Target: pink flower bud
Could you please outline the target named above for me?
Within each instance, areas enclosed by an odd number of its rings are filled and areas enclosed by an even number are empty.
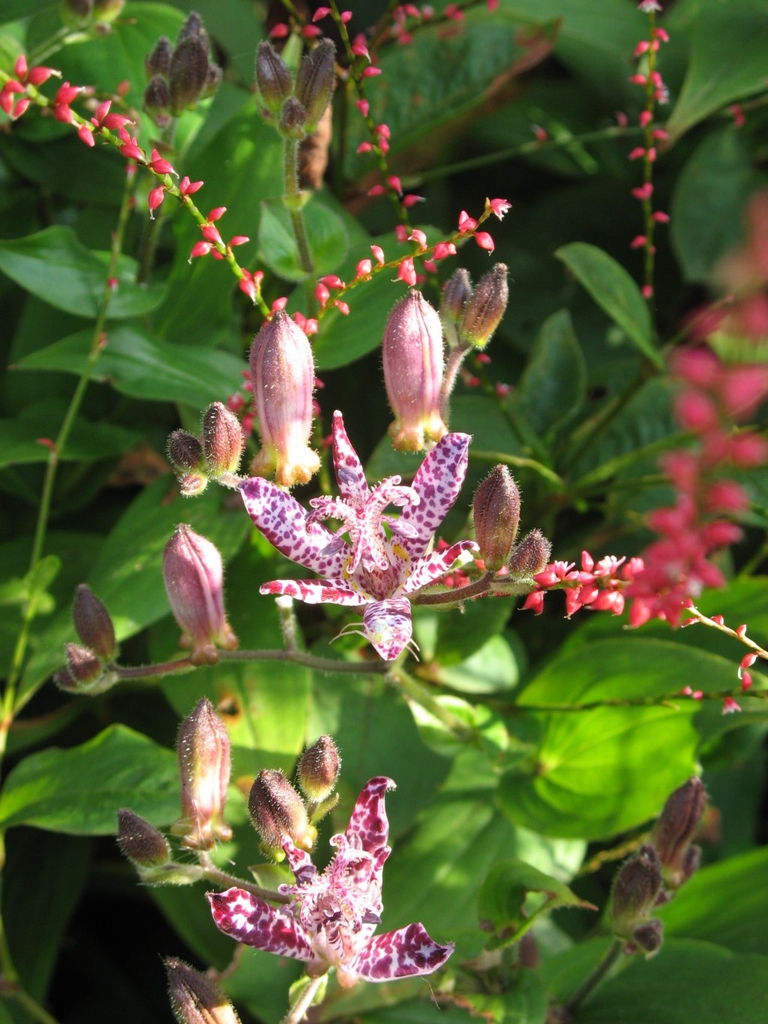
[[[306,850],[311,849],[316,837],[316,830],[309,823],[305,805],[296,791],[280,770],[262,770],[254,782],[249,797],[249,812],[253,823],[262,840],[262,850],[277,860],[283,860],[282,841],[289,837],[295,845]]]
[[[279,114],[286,99],[293,93],[293,83],[291,73],[286,63],[274,48],[270,42],[262,41],[257,48],[256,63],[256,82],[261,100],[265,107],[273,114]]]
[[[186,431],[180,429],[173,432],[168,438],[167,449],[168,460],[176,470],[183,474],[201,470],[204,463],[204,455],[202,446],[198,438]]]
[[[383,363],[386,389],[396,421],[389,428],[395,449],[409,451],[419,451],[425,447],[425,437],[437,442],[447,431],[440,412],[440,396],[443,373],[443,341],[440,319],[437,313],[418,291],[412,290],[392,310],[385,329],[383,343]]]
[[[509,574],[515,577],[529,579],[542,572],[545,568],[549,561],[552,546],[550,541],[543,535],[539,529],[534,529],[525,536],[513,551],[508,562]]]
[[[612,903],[611,910],[615,934],[621,937],[630,938],[635,928],[647,921],[662,888],[661,866],[657,852],[652,843],[644,843],[638,852],[624,863],[616,876],[612,891]]]
[[[180,773],[182,816],[172,827],[174,834],[183,836],[183,845],[191,849],[210,849],[218,839],[226,841],[232,837],[232,831],[222,818],[230,775],[230,740],[225,726],[216,713],[212,704],[206,697],[199,701],[191,715],[181,723],[177,740],[177,749]]]
[[[320,458],[308,446],[312,425],[312,396],[315,373],[312,351],[307,336],[285,312],[279,310],[262,327],[255,339],[250,352],[250,367],[255,409],[262,435],[262,448],[250,465],[253,475],[266,476],[274,472],[277,483],[286,487],[309,481],[320,466]]]
[[[324,39],[302,60],[297,74],[294,93],[306,112],[306,131],[310,133],[314,132],[331,98],[335,82],[335,44],[329,39]]]
[[[73,610],[73,620],[80,640],[100,658],[107,661],[115,657],[117,645],[113,623],[105,606],[84,583],[77,587]]]
[[[221,556],[214,544],[197,534],[188,525],[180,525],[166,546],[163,557],[163,571],[166,590],[173,614],[183,631],[182,645],[191,647],[190,661],[195,664],[215,663],[218,659],[216,646],[231,650],[237,647],[238,641],[226,621],[223,597],[223,568]]]
[[[220,402],[215,402],[208,407],[203,416],[202,425],[203,447],[206,461],[212,475],[233,474],[237,472],[244,445],[242,428],[236,416]]]
[[[158,867],[168,863],[172,857],[168,842],[161,832],[150,823],[128,808],[118,810],[118,825],[117,842],[123,855],[136,866],[145,868]]]
[[[651,833],[650,841],[657,850],[661,864],[662,873],[666,886],[675,889],[684,883],[691,875],[685,871],[691,866],[687,858],[691,842],[707,803],[707,795],[703,784],[698,777],[694,777],[674,791],[667,800],[660,816],[657,820]]]
[[[509,559],[518,530],[520,514],[520,496],[518,488],[507,467],[498,464],[476,490],[473,506],[473,515],[476,540],[480,549],[480,555],[489,571],[498,571]]]
[[[178,1024],[240,1024],[239,1017],[217,984],[208,976],[200,973],[176,958],[167,958],[164,962],[167,975],[171,1005]]]
[[[333,792],[340,773],[341,761],[337,747],[331,735],[322,735],[314,744],[306,748],[299,761],[297,769],[297,777],[302,791],[308,799],[316,803],[326,800]]]
[[[462,340],[459,336],[458,328],[463,319],[466,306],[473,292],[471,280],[466,268],[458,268],[444,286],[440,309],[440,315],[448,345],[452,348],[458,347]]]
[[[509,295],[507,279],[507,266],[499,262],[480,280],[466,303],[463,317],[458,329],[461,338],[478,348],[483,348],[488,343],[499,324],[506,309]]]

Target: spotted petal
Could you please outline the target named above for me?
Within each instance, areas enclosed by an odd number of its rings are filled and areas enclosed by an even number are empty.
[[[362,849],[373,854],[388,844],[389,825],[386,813],[385,800],[386,793],[395,789],[397,785],[391,778],[380,776],[371,778],[359,795],[352,811],[345,835],[352,845],[358,840]]]
[[[277,580],[268,582],[260,586],[260,594],[272,594],[289,596],[310,604],[329,603],[355,607],[365,604],[369,599],[368,595],[360,593],[359,587],[356,591],[350,582],[343,579],[329,580],[299,579],[297,580]]]
[[[334,468],[341,495],[344,500],[353,502],[364,500],[368,493],[368,487],[361,462],[346,433],[341,412],[335,411],[333,417],[332,431],[333,435],[333,452]]]
[[[222,893],[207,893],[215,924],[220,930],[237,941],[274,954],[291,957],[308,963],[316,959],[309,937],[291,912],[284,907],[275,908],[245,890],[234,887]]]
[[[331,577],[342,576],[344,566],[350,555],[350,549],[346,542],[319,523],[307,523],[307,512],[293,497],[270,481],[260,477],[246,479],[239,487],[246,508],[254,523],[274,547],[289,559],[321,575]]]
[[[402,594],[412,594],[438,579],[449,571],[461,553],[465,551],[478,551],[478,546],[471,540],[461,540],[441,551],[436,551],[418,560],[409,573],[402,589]]]
[[[440,945],[433,941],[421,923],[414,923],[401,929],[372,938],[348,966],[348,970],[370,982],[380,982],[418,975],[430,974],[444,965],[454,950],[454,944]]]
[[[425,552],[438,527],[456,500],[466,476],[470,436],[463,433],[451,433],[444,436],[426,457],[416,474],[412,486],[419,499],[419,503],[404,507],[400,520],[416,528],[415,538],[401,533],[401,539],[412,560],[420,558]]]
[[[412,630],[411,607],[407,598],[390,598],[390,599],[370,602],[366,607],[363,617],[363,634],[385,661],[395,660],[412,640]]]

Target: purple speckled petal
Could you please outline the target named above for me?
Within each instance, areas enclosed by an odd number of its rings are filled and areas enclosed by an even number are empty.
[[[331,580],[300,579],[296,580],[278,580],[267,582],[260,587],[260,594],[286,595],[311,604],[330,603],[353,607],[363,605],[370,600],[369,596],[354,589],[351,583],[343,579]]]
[[[317,878],[318,872],[308,853],[296,847],[289,838],[284,838],[282,845],[289,865],[298,883],[305,884]],[[287,890],[293,890],[293,886],[287,886]]]
[[[412,630],[411,607],[408,599],[400,597],[371,602],[366,606],[363,616],[363,634],[383,659],[387,661],[395,660],[406,647],[412,643]]]
[[[414,562],[424,554],[439,525],[456,500],[466,475],[470,436],[462,433],[451,433],[444,436],[426,457],[416,474],[412,486],[420,500],[418,504],[405,506],[400,518],[417,530],[415,538],[400,535],[402,542]]]
[[[421,923],[413,923],[401,929],[372,938],[348,966],[348,970],[371,982],[380,982],[418,975],[430,974],[444,965],[454,950],[454,944],[440,945],[433,941]]]
[[[317,959],[313,951],[309,937],[290,911],[283,907],[275,908],[247,891],[237,888],[231,888],[224,893],[207,893],[215,924],[220,930],[235,940],[265,951],[307,962]]]
[[[363,468],[355,450],[352,446],[346,433],[341,412],[335,410],[333,418],[332,430],[333,434],[333,456],[335,473],[341,495],[347,501],[363,501],[367,495],[369,489],[365,477]]]
[[[362,849],[373,855],[386,846],[389,832],[389,827],[385,805],[386,792],[396,789],[396,784],[391,778],[380,776],[369,780],[358,797],[349,820],[345,835],[350,844],[355,845],[355,839],[359,840]]]
[[[411,594],[438,579],[448,571],[462,552],[467,551],[479,551],[477,545],[472,540],[460,540],[442,551],[436,551],[418,560],[407,575],[406,581],[402,588],[402,594]]]
[[[307,512],[293,497],[270,481],[260,477],[246,479],[239,487],[246,508],[254,523],[275,548],[288,558],[323,576],[341,576],[346,562],[350,555],[350,548],[343,540],[318,523],[307,524]]]

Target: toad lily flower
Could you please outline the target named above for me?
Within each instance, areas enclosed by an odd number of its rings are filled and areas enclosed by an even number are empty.
[[[330,841],[338,850],[325,871],[320,874],[307,853],[297,849],[287,837],[282,844],[297,882],[280,886],[280,892],[291,897],[287,904],[276,908],[239,887],[207,895],[217,928],[238,941],[266,951],[306,962],[308,974],[317,977],[335,966],[340,985],[350,987],[360,979],[377,982],[433,973],[445,963],[455,947],[434,943],[420,922],[374,937],[382,912],[381,894],[383,866],[391,851],[387,844],[389,827],[385,809],[385,792],[396,787],[390,778],[376,776],[367,783],[357,800],[345,833],[336,835]]]
[[[392,476],[369,489],[359,458],[349,442],[340,412],[335,412],[333,423],[333,456],[340,497],[321,496],[310,501],[313,511],[307,512],[294,498],[265,478],[250,478],[240,485],[247,512],[267,539],[286,557],[324,577],[318,580],[277,580],[263,584],[260,593],[286,595],[311,603],[331,603],[364,608],[362,626],[352,625],[345,630],[363,635],[385,660],[394,660],[413,641],[409,597],[447,572],[464,551],[478,549],[472,540],[460,540],[442,551],[426,554],[436,529],[456,500],[466,473],[470,437],[462,433],[446,434],[425,458],[410,487],[401,485],[399,476]],[[327,518],[339,519],[343,524],[335,534],[318,521]],[[382,514],[389,504],[403,509],[399,517]]]

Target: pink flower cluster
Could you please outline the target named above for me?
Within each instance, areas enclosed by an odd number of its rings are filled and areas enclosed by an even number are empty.
[[[575,563],[555,561],[533,577],[536,587],[527,597],[522,609],[534,610],[537,615],[543,611],[546,592],[550,590],[564,590],[566,597],[566,613],[569,618],[584,606],[596,611],[609,611],[616,615],[622,614],[625,606],[625,590],[645,568],[642,558],[633,558],[628,561],[623,557],[607,556],[596,562],[586,549],[581,556],[581,568],[576,570]]]
[[[7,115],[15,120],[25,112],[31,101],[27,93],[27,86],[37,87],[54,75],[61,77],[60,73],[51,68],[40,66],[29,68],[25,55],[21,54],[17,59],[14,68],[14,77],[9,78],[0,91],[0,108]]]

